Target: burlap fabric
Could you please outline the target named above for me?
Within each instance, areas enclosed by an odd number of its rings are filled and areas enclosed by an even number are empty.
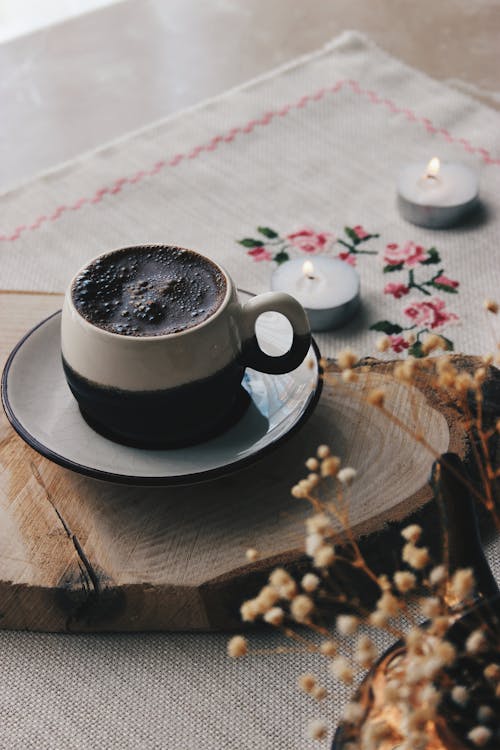
[[[296,257],[306,257],[303,240],[336,256],[346,249],[329,235],[346,239],[345,226],[381,235],[358,246],[378,253],[355,256],[362,279],[364,308],[357,320],[340,332],[319,338],[325,355],[348,343],[363,354],[373,353],[376,335],[369,326],[380,320],[405,321],[408,300],[423,301],[427,295],[383,293],[387,283],[405,284],[410,261],[425,282],[439,271],[457,285],[428,286],[433,298],[444,299],[446,318],[440,327],[459,350],[473,353],[492,348],[494,336],[486,324],[481,300],[498,292],[500,276],[498,250],[500,167],[500,115],[390,58],[357,34],[345,34],[325,49],[247,85],[61,167],[1,196],[0,287],[62,291],[76,268],[96,253],[118,246],[146,242],[170,242],[202,250],[224,264],[240,286],[259,292],[268,288],[275,250],[255,228],[268,226],[285,238],[306,227],[311,233],[287,241]],[[323,712],[294,687],[298,673],[315,666],[308,655],[257,656],[246,662],[230,663],[225,654],[225,636],[192,634],[79,636],[2,633],[0,637],[0,748],[9,750],[304,750],[318,746],[305,738],[308,719],[328,712],[333,727],[349,692],[333,685],[333,700]],[[395,209],[395,180],[399,166],[408,159],[425,160],[433,155],[467,162],[480,170],[484,211],[462,228],[434,233],[405,224]],[[422,249],[399,271],[383,274],[387,244],[406,248],[409,241]],[[281,640],[273,634],[255,636],[253,646],[275,647]],[[496,574],[500,579],[500,562],[494,541],[488,551]],[[432,246],[436,247],[441,264],[422,264]],[[236,243],[243,238],[262,239],[261,249]]]

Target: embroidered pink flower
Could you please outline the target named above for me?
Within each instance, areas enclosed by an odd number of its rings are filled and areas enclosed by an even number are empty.
[[[393,334],[389,336],[390,341],[390,345],[392,349],[395,353],[400,353],[405,350],[409,348],[409,342],[402,336]]]
[[[454,289],[458,288],[459,282],[455,280],[449,278],[444,275],[440,275],[434,279],[434,283]]]
[[[436,297],[422,301],[412,301],[404,308],[403,313],[416,325],[435,330],[443,326],[448,323],[452,323],[459,320],[458,316],[454,313],[446,310],[446,303],[441,299]]]
[[[358,239],[364,239],[368,237],[369,237],[369,233],[360,225],[357,225],[352,228]]]
[[[408,242],[402,247],[397,244],[393,243],[388,244],[384,253],[383,260],[389,265],[396,265],[403,264],[410,268],[414,267],[427,259],[427,251],[423,247],[412,242]]]
[[[410,292],[409,287],[402,283],[395,283],[391,282],[386,284],[384,288],[384,294],[389,294],[394,296],[394,298],[399,299]]]
[[[272,255],[265,247],[262,246],[251,249],[253,250],[248,251],[248,255],[252,257],[254,261],[267,261],[272,259]]]
[[[287,239],[297,248],[303,252],[310,253],[318,253],[325,249],[328,243],[333,239],[333,235],[329,233],[317,233],[313,230],[309,228],[304,228],[291,234],[287,235]]]
[[[356,266],[356,258],[354,254],[353,253],[345,252],[341,252],[337,257],[341,260],[347,263],[352,266]]]

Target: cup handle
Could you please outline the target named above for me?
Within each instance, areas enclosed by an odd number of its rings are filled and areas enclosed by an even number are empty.
[[[244,365],[265,373],[274,374],[282,374],[295,369],[302,363],[310,347],[311,337],[309,322],[306,313],[298,301],[290,295],[282,292],[268,292],[252,298],[242,306],[242,361]],[[282,355],[272,356],[263,352],[258,343],[255,331],[255,324],[258,317],[263,313],[269,311],[281,313],[289,320],[293,330],[293,340],[289,351]]]

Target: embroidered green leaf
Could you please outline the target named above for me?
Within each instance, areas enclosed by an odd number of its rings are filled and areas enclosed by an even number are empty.
[[[370,330],[380,331],[388,335],[401,333],[404,329],[400,326],[392,323],[386,320],[382,320],[370,326]]]
[[[458,289],[454,288],[451,286],[443,284],[437,283],[435,281],[431,281],[426,284],[429,286],[431,286],[439,290],[447,293],[456,294],[458,293]]]
[[[427,265],[439,263],[441,262],[441,259],[438,252],[437,252],[436,248],[433,247],[428,250],[428,256],[425,261],[421,261],[421,265]]]
[[[244,238],[246,239],[239,240],[238,243],[243,246],[248,248],[261,247],[264,243],[260,240],[258,240],[250,238]]]
[[[356,246],[360,241],[360,239],[352,228],[346,226],[344,229],[345,233]]]
[[[273,259],[274,259],[278,264],[279,265],[289,260],[289,254],[283,251],[281,251],[275,255]]]
[[[384,273],[390,273],[388,272],[398,271],[402,269],[404,265],[404,261],[400,263],[396,264],[390,264],[385,266],[383,270]]]
[[[422,343],[418,340],[408,349],[408,353],[416,358],[421,358],[425,356],[423,351],[422,348]]]
[[[269,239],[274,239],[278,237],[280,235],[273,230],[267,227],[258,227],[258,232],[264,236]]]

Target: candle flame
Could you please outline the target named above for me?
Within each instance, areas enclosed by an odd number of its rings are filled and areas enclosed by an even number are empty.
[[[440,159],[434,156],[429,162],[426,169],[426,178],[436,179],[438,175],[440,168]]]
[[[314,266],[312,262],[308,260],[306,260],[303,265],[302,268],[303,274],[309,278],[314,278]]]

